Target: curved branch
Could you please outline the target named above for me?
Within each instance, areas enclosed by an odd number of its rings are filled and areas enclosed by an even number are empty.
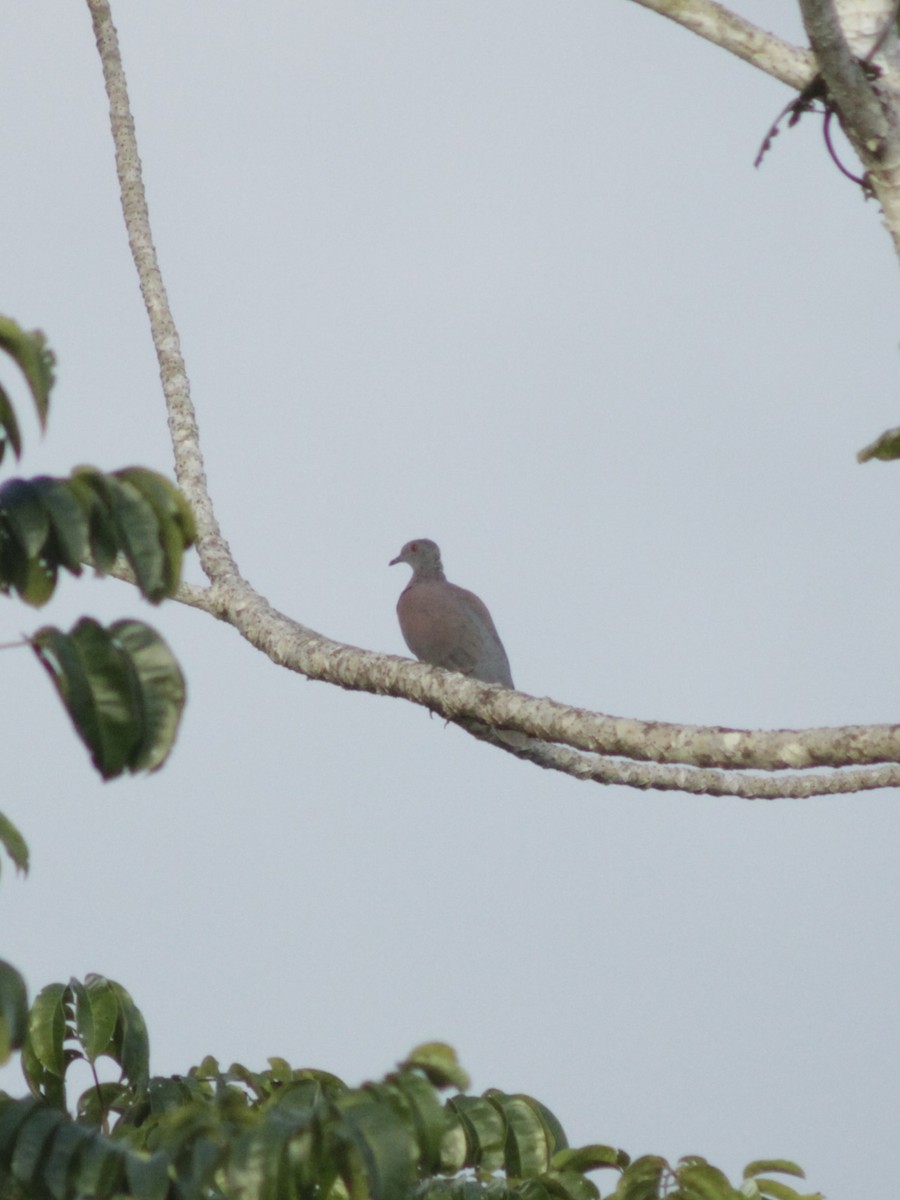
[[[306,676],[350,689],[407,699],[439,713],[508,752],[581,779],[645,788],[762,798],[812,796],[900,785],[900,726],[863,727],[759,732],[669,724],[611,717],[472,680],[457,673],[335,642],[277,611],[243,579],[220,532],[206,484],[196,422],[182,356],[152,242],[132,118],[108,0],[88,0],[107,83],[125,221],[160,364],[179,481],[198,517],[198,550],[211,587],[182,586],[176,598],[224,620],[274,662]],[[821,767],[835,768],[831,775],[741,775],[750,767],[770,772]],[[506,740],[499,731],[517,731],[543,743]],[[706,9],[719,7],[694,0],[693,7]],[[127,569],[114,572],[128,580]]]
[[[638,4],[670,19],[726,50],[791,87],[801,90],[808,85],[815,73],[815,60],[810,52],[794,45],[755,25],[711,0],[633,0]]]

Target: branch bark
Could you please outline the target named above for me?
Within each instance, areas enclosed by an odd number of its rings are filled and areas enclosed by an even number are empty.
[[[672,20],[797,90],[802,90],[813,78],[816,67],[814,57],[809,51],[796,46],[757,26],[711,0],[633,0],[638,4]]]
[[[226,622],[275,663],[305,676],[349,689],[406,699],[440,714],[476,736],[522,758],[580,779],[633,787],[752,798],[802,797],[900,786],[900,726],[855,726],[831,729],[751,731],[641,721],[595,713],[477,681],[437,668],[337,642],[275,610],[243,577],[220,531],[207,486],[196,419],[177,335],[153,245],[126,85],[108,0],[88,0],[107,86],[125,222],[156,348],[172,438],[178,481],[198,516],[198,555],[211,586],[182,585],[176,598]],[[705,0],[691,0],[680,7],[703,14],[723,10]],[[540,740],[522,745],[504,740],[501,731],[516,731]],[[831,774],[800,774],[796,771],[830,767]],[[677,7],[656,0],[647,7]],[[116,575],[129,580],[128,569],[118,568]],[[767,774],[746,774],[750,768]]]

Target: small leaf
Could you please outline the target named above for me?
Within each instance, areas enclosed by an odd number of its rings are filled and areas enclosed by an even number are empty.
[[[82,565],[90,555],[90,528],[89,517],[69,481],[40,476],[30,481],[49,517],[54,554],[60,564],[76,575],[80,574]]]
[[[886,431],[856,454],[858,462],[863,463],[875,459],[886,461],[897,459],[900,455],[900,427],[895,427]]]
[[[806,1200],[796,1189],[779,1181],[762,1176],[754,1177],[753,1183],[758,1190],[758,1195],[770,1197],[774,1200]]]
[[[33,397],[41,426],[45,427],[49,401],[49,394],[54,382],[55,357],[47,345],[45,335],[40,330],[26,331],[12,319],[0,316],[0,348],[6,351],[17,363],[25,377]]]
[[[82,618],[67,636],[48,626],[32,637],[32,644],[54,681],[78,733],[88,747],[95,765],[105,780],[122,774],[141,735],[132,672],[122,652],[105,629],[90,618]]]
[[[447,1102],[448,1109],[457,1114],[466,1133],[467,1143],[467,1165],[476,1166],[486,1172],[495,1172],[504,1166],[504,1148],[506,1133],[506,1124],[503,1114],[485,1098],[461,1095],[450,1098]]]
[[[156,771],[165,762],[174,744],[186,700],[186,683],[178,662],[165,641],[149,625],[133,620],[119,620],[110,627],[110,632],[117,645],[121,647],[135,676],[140,714],[141,733],[129,759],[129,768],[133,773],[139,770]]]
[[[126,1190],[124,1176],[124,1155],[122,1150],[100,1137],[94,1137],[88,1142],[78,1160],[76,1184],[72,1194],[78,1196],[111,1196]]]
[[[137,1154],[129,1154],[126,1161],[126,1177],[128,1181],[129,1191],[136,1200],[165,1200],[170,1188],[169,1159],[164,1154],[157,1154],[150,1157],[144,1157]]]
[[[2,1093],[0,1097],[0,1161],[7,1165],[10,1160],[19,1130],[30,1115],[43,1106],[39,1098],[30,1098],[22,1100],[14,1100]]]
[[[89,532],[90,552],[93,566],[99,574],[106,574],[114,563],[119,551],[115,525],[111,514],[95,488],[89,482],[90,476],[100,474],[93,468],[83,467],[76,470],[66,484],[69,491],[79,504],[88,522]]]
[[[573,1170],[584,1172],[602,1168],[613,1168],[624,1170],[629,1161],[627,1154],[613,1147],[596,1144],[575,1148],[558,1150],[552,1157],[552,1166],[554,1170]]]
[[[433,1085],[438,1088],[453,1086],[464,1092],[470,1085],[470,1079],[459,1063],[455,1050],[444,1042],[430,1042],[418,1045],[400,1065],[402,1069],[420,1069]]]
[[[446,1112],[431,1084],[418,1073],[406,1071],[389,1077],[389,1081],[402,1096],[408,1108],[418,1146],[421,1168],[428,1173],[440,1169],[442,1145],[447,1126]]]
[[[21,456],[21,436],[17,420],[8,394],[4,388],[0,385],[0,463],[4,457],[7,444],[11,446],[17,461]]]
[[[117,1000],[118,1016],[113,1043],[114,1051],[113,1055],[136,1092],[141,1093],[146,1090],[149,1080],[149,1036],[143,1016],[128,992],[122,985],[110,980],[109,985]]]
[[[802,1168],[791,1160],[779,1159],[766,1159],[752,1161],[744,1168],[743,1178],[748,1179],[763,1173],[769,1173],[773,1172],[791,1175],[800,1178],[805,1178],[805,1174]]]
[[[46,1071],[61,1078],[64,1074],[67,1064],[63,1045],[66,1035],[66,986],[60,983],[45,985],[33,1002],[29,1016],[28,1035],[29,1043],[37,1059]]]
[[[634,1160],[626,1170],[620,1180],[615,1193],[616,1200],[654,1200],[665,1194],[661,1189],[664,1179],[672,1179],[671,1167],[663,1157],[646,1155]]]
[[[17,869],[27,874],[29,866],[29,853],[27,845],[19,830],[6,816],[0,813],[0,844],[12,860]]]
[[[36,1110],[19,1129],[11,1164],[12,1173],[18,1180],[29,1184],[36,1176],[51,1140],[65,1118],[58,1110],[44,1107]]]
[[[7,1062],[13,1052],[21,1048],[27,1035],[28,1025],[28,1012],[27,993],[24,981],[20,973],[7,962],[0,960],[0,1064]]]
[[[25,554],[30,558],[36,557],[43,549],[49,533],[49,517],[40,500],[40,496],[28,481],[21,479],[12,479],[0,486],[0,512]]]
[[[157,518],[159,540],[165,557],[166,594],[172,596],[180,583],[183,552],[196,541],[196,527],[192,511],[186,499],[179,489],[166,478],[145,468],[134,467],[115,471],[115,477],[134,486],[151,506]]]
[[[97,974],[89,974],[83,984],[74,978],[69,982],[75,998],[75,1030],[88,1061],[94,1063],[98,1057],[106,1053],[112,1041],[119,1013],[118,999],[114,988],[107,979]]]
[[[600,1200],[600,1191],[593,1182],[580,1173],[566,1171],[558,1174],[554,1173],[546,1178],[547,1187],[554,1200]]]
[[[552,1149],[552,1140],[542,1119],[522,1096],[512,1096],[491,1088],[485,1094],[486,1098],[502,1112],[506,1122],[506,1136],[504,1148],[507,1173],[517,1177],[528,1177],[541,1174],[549,1168]]]
[[[90,1135],[76,1125],[66,1123],[61,1125],[54,1138],[46,1164],[42,1173],[42,1183],[56,1200],[70,1200],[76,1193],[74,1179],[80,1154],[84,1150]]]
[[[166,594],[164,558],[156,517],[152,508],[133,484],[87,468],[80,468],[76,474],[78,478],[86,481],[93,487],[111,518],[115,529],[116,543],[135,573],[136,581],[143,595],[153,603],[158,603]]]
[[[728,1200],[742,1200],[741,1194],[733,1187],[722,1171],[704,1162],[695,1165],[690,1163],[677,1169],[676,1174],[680,1186],[692,1200]]]

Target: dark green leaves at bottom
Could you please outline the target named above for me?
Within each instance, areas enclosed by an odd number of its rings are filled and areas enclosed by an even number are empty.
[[[90,618],[82,618],[68,634],[47,625],[32,636],[32,646],[54,682],[78,734],[89,749],[94,764],[104,779],[114,778],[125,771],[156,770],[162,765],[173,746],[185,700],[185,682],[176,659],[163,639],[151,627],[134,620],[121,620],[106,628]]]

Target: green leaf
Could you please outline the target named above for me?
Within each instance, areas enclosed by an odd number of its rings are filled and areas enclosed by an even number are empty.
[[[22,1182],[29,1183],[36,1177],[51,1140],[65,1118],[56,1108],[41,1107],[35,1110],[19,1129],[11,1164],[13,1175]]]
[[[390,1200],[406,1195],[415,1178],[415,1147],[409,1132],[387,1105],[375,1103],[357,1093],[349,1093],[335,1101],[335,1109],[340,1113],[340,1123],[335,1131],[341,1139],[357,1153],[355,1159],[345,1159],[341,1173],[352,1194],[358,1194],[363,1178],[370,1194],[376,1199]]]
[[[562,1200],[599,1200],[600,1194],[599,1190],[594,1183],[578,1172],[565,1171],[558,1174],[554,1173],[545,1179],[548,1190],[553,1197]]]
[[[677,1169],[676,1174],[680,1188],[690,1200],[742,1200],[741,1194],[733,1187],[722,1171],[705,1162],[700,1164],[689,1163]]]
[[[402,1072],[389,1077],[389,1083],[394,1086],[403,1098],[408,1117],[412,1124],[419,1149],[419,1160],[422,1169],[429,1174],[440,1168],[442,1145],[447,1125],[445,1111],[436,1094],[433,1086],[418,1073]]]
[[[401,1069],[420,1069],[432,1084],[438,1088],[453,1086],[464,1092],[470,1085],[470,1078],[460,1065],[455,1050],[448,1044],[436,1041],[417,1045],[400,1065]]]
[[[775,1180],[764,1177],[755,1177],[753,1181],[761,1195],[770,1197],[774,1200],[805,1200],[795,1188]]]
[[[629,1160],[627,1154],[613,1147],[599,1144],[592,1144],[577,1148],[567,1148],[557,1151],[552,1157],[552,1166],[554,1170],[573,1170],[584,1172],[602,1168],[614,1168],[623,1170],[628,1166]]]
[[[196,527],[192,511],[182,492],[165,477],[141,467],[133,467],[114,472],[115,477],[134,486],[151,506],[157,518],[159,539],[164,553],[164,564],[167,596],[174,594],[180,582],[183,552],[196,541]]]
[[[49,401],[49,394],[54,382],[55,357],[47,345],[45,335],[40,330],[26,331],[12,319],[0,316],[0,348],[6,351],[17,363],[24,375],[32,394],[41,426],[45,427]]]
[[[34,487],[27,481],[14,479],[0,487],[0,529],[2,533],[2,551],[0,555],[0,587],[7,591],[13,586],[28,604],[40,606],[53,594],[56,578],[56,565],[46,554],[50,528],[49,518]]]
[[[878,459],[886,461],[897,459],[900,455],[900,427],[895,427],[884,432],[877,438],[858,452],[857,457],[858,462],[864,463],[872,459]]]
[[[0,486],[0,511],[24,553],[29,558],[37,557],[45,545],[49,532],[49,519],[39,495],[30,482],[22,479],[12,479]]]
[[[461,1095],[448,1099],[447,1108],[457,1114],[466,1133],[468,1145],[467,1165],[477,1166],[486,1172],[495,1172],[504,1166],[504,1149],[506,1133],[506,1123],[502,1113],[485,1098]]]
[[[557,1151],[568,1148],[568,1141],[562,1126],[555,1114],[538,1100],[526,1094],[519,1094],[516,1098],[525,1102],[535,1113],[543,1125],[548,1138],[551,1155]]]
[[[671,1179],[672,1173],[667,1160],[658,1156],[646,1155],[634,1160],[622,1175],[615,1193],[615,1200],[655,1200],[665,1194],[662,1190],[664,1180]]]
[[[20,973],[7,962],[0,960],[0,1064],[7,1062],[13,1052],[21,1048],[27,1035],[28,1027],[28,1007],[26,986]]]
[[[20,595],[21,599],[33,607],[42,607],[52,596],[56,586],[57,572],[56,567],[42,559],[29,559],[23,564],[24,570],[15,581],[15,586]]]
[[[95,1136],[88,1142],[78,1160],[76,1185],[74,1195],[89,1197],[100,1196],[111,1196],[126,1190],[124,1176],[124,1152],[99,1136]]]
[[[4,388],[0,385],[0,462],[2,462],[6,449],[7,444],[11,446],[17,461],[21,456],[21,436],[17,420],[8,394]]]
[[[171,1180],[169,1172],[169,1160],[167,1156],[160,1154],[145,1158],[132,1153],[126,1160],[126,1176],[131,1194],[138,1200],[165,1200],[168,1193]]]
[[[157,603],[166,596],[165,563],[155,512],[132,483],[86,468],[80,468],[77,473],[78,477],[87,481],[95,490],[112,518],[118,546],[134,571],[137,584],[143,595],[153,603]]]
[[[54,558],[76,576],[81,573],[82,565],[91,553],[89,511],[85,509],[68,481],[39,475],[30,482],[48,516],[50,523]]]
[[[37,1098],[30,1098],[22,1100],[12,1100],[4,1094],[0,1096],[0,1165],[9,1166],[19,1130],[28,1117],[38,1109],[43,1107],[41,1100]]]
[[[137,1093],[145,1093],[149,1080],[149,1036],[143,1016],[126,989],[114,981],[108,981],[109,986],[115,995],[118,1008],[118,1016],[113,1041],[114,1057]]]
[[[512,1176],[525,1178],[543,1173],[549,1168],[553,1142],[541,1117],[522,1096],[504,1094],[494,1088],[485,1093],[486,1098],[502,1112],[506,1122],[506,1136],[504,1148],[507,1172]]]
[[[82,618],[67,636],[52,627],[45,627],[32,636],[32,645],[54,681],[76,729],[88,748],[95,766],[105,780],[124,772],[142,733],[131,668],[108,632],[91,618]]]
[[[107,1053],[113,1038],[119,1013],[119,1002],[114,986],[105,978],[97,974],[89,974],[83,984],[74,978],[69,982],[75,998],[75,1030],[87,1060],[93,1064],[99,1056]]]
[[[37,1060],[46,1071],[61,1078],[64,1074],[67,1064],[63,1045],[66,1035],[66,986],[60,983],[53,983],[43,988],[34,999],[29,1016],[28,1035],[29,1043]]]
[[[27,873],[29,866],[29,853],[27,845],[19,830],[6,816],[0,813],[0,844],[12,860],[18,870]]]
[[[116,560],[119,550],[118,540],[114,520],[97,491],[89,481],[90,476],[98,474],[93,468],[84,467],[77,469],[66,483],[66,487],[79,504],[88,522],[91,560],[96,571],[100,574],[107,573]]]
[[[186,700],[186,683],[178,662],[168,645],[155,630],[141,622],[123,619],[110,626],[110,632],[116,644],[121,647],[134,674],[141,732],[129,760],[129,769],[134,772],[141,770],[152,772],[160,768],[166,760],[174,744]]]
[[[752,1161],[744,1168],[743,1178],[748,1179],[763,1173],[773,1172],[791,1175],[800,1178],[805,1178],[805,1174],[802,1168],[791,1160],[779,1159],[765,1159]]]
[[[42,1175],[42,1183],[56,1200],[69,1200],[76,1194],[75,1181],[79,1158],[88,1143],[89,1135],[83,1129],[69,1123],[62,1123],[54,1139]]]
[[[97,1129],[105,1128],[109,1121],[111,1113],[124,1111],[132,1105],[135,1099],[134,1093],[129,1085],[121,1082],[104,1082],[90,1085],[78,1099],[76,1106],[76,1117],[79,1124]]]

